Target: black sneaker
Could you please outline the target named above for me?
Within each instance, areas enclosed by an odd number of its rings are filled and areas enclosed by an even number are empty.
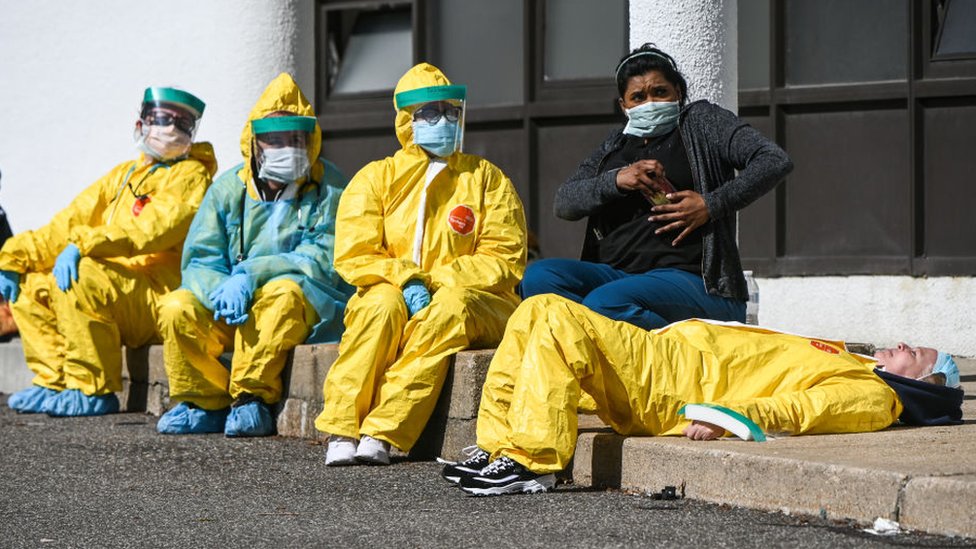
[[[452,483],[457,484],[462,476],[472,476],[477,474],[490,463],[490,456],[488,453],[476,446],[469,446],[462,451],[469,457],[461,462],[446,462],[442,472],[442,477]]]
[[[546,492],[552,489],[555,483],[555,474],[540,475],[532,472],[523,466],[506,457],[500,457],[492,462],[477,474],[469,476],[462,476],[459,482],[460,488],[467,493],[479,496]]]

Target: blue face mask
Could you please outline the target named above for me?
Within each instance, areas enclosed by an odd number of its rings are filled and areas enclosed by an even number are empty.
[[[449,122],[446,117],[442,117],[434,126],[422,120],[413,122],[414,142],[432,155],[443,158],[449,156],[455,151],[457,146],[459,126],[457,122]]]
[[[659,102],[649,101],[625,111],[629,120],[622,133],[639,137],[651,137],[666,134],[677,126],[680,109],[678,102]]]

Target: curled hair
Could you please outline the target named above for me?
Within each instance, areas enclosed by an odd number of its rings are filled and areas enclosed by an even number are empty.
[[[678,90],[680,97],[679,103],[683,106],[687,99],[687,84],[685,78],[678,69],[675,61],[670,55],[657,48],[653,43],[646,43],[621,59],[616,68],[615,75],[619,96],[624,97],[629,79],[635,76],[643,75],[654,70],[658,71]]]

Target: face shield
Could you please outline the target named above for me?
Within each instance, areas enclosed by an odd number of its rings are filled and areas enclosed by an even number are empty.
[[[253,154],[258,178],[264,181],[281,184],[288,184],[296,182],[306,177],[311,168],[307,149],[308,137],[315,128],[315,118],[303,116],[277,116],[252,121],[251,127],[255,142]]]
[[[135,137],[137,146],[148,155],[160,160],[172,160],[186,155],[193,141],[200,117],[205,107],[203,102],[188,92],[171,88],[146,88],[140,114],[140,127]]]
[[[456,85],[447,85],[421,88],[400,93],[394,97],[398,109],[404,110],[411,115],[415,143],[432,155],[443,158],[463,149],[466,86]]]

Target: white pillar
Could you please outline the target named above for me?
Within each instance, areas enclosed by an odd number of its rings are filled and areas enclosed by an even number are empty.
[[[222,171],[241,161],[239,138],[248,113],[266,84],[282,70],[293,74],[310,100],[314,98],[314,16],[312,0],[173,0],[153,3],[128,0],[89,0],[84,2],[0,0],[0,168],[3,172],[0,202],[6,209],[15,233],[43,225],[81,190],[117,164],[136,155],[131,133],[145,86],[176,85],[196,94],[208,104],[196,139],[212,142]]]
[[[632,50],[647,42],[652,42],[675,58],[689,85],[689,100],[707,99],[735,112],[737,111],[737,0],[630,0],[630,44]]]

